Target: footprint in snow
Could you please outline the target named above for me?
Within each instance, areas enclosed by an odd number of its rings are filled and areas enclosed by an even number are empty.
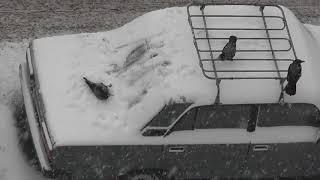
[[[157,51],[157,49],[162,48],[164,45],[164,41],[159,39],[154,39],[148,38],[150,39],[146,39],[137,44],[130,52],[127,56],[125,62],[123,66],[123,69],[127,70],[130,66],[140,63],[142,63],[151,59],[152,59],[160,54]]]
[[[155,70],[158,70],[167,66],[171,64],[171,62],[169,61],[163,61],[161,62],[157,62],[157,63],[145,66],[143,66],[140,68],[135,69],[135,70],[128,73],[127,76],[126,75],[128,85],[131,86],[135,85],[139,80],[143,80],[145,78],[143,77],[148,77],[147,75],[150,73],[154,73],[158,72]],[[150,80],[152,80],[151,78]]]
[[[105,52],[105,54],[110,53],[110,52],[113,53],[117,53],[118,51],[111,43],[107,38],[102,38],[103,44],[104,44],[104,48],[103,48]]]

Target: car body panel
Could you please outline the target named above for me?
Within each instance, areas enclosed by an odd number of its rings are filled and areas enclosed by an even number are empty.
[[[303,175],[303,172],[295,170],[295,165],[299,165],[299,160],[294,158],[298,157],[297,156],[297,151],[299,147],[300,143],[286,143],[274,144],[276,143],[268,144],[252,144],[250,147],[248,159],[246,167],[245,175],[251,177],[275,177],[279,176],[283,177]]]
[[[166,159],[166,163],[171,167],[174,167],[178,170],[174,177],[181,178],[187,178],[191,179],[200,178],[211,178],[214,176],[226,177],[227,176],[241,176],[241,170],[243,167],[245,158],[246,158],[249,144],[204,144],[200,145],[171,145],[165,147],[166,151],[164,154],[164,158]],[[169,152],[171,147],[184,147],[184,152]]]
[[[30,85],[27,67],[27,63],[24,63],[19,66],[19,73],[21,86],[27,117],[28,124],[30,129],[34,146],[37,153],[37,156],[40,163],[41,168],[48,171],[52,169],[47,158],[44,147],[43,142],[41,138],[40,131],[40,127],[36,118],[36,111],[33,104],[33,98],[32,100]]]
[[[163,145],[147,146],[142,145],[132,146],[128,145],[128,146],[121,145],[119,146],[80,146],[58,147],[54,150],[54,167],[65,171],[70,172],[78,179],[88,179],[92,178],[97,179],[113,179],[120,175],[125,174],[133,170],[150,169],[163,169],[167,168],[163,162],[161,167],[160,160],[163,154]]]
[[[298,148],[297,154],[300,156],[291,158],[299,158],[299,170],[301,173],[302,171],[304,176],[311,177],[315,175],[315,174],[318,175],[320,174],[320,154],[319,156],[320,148],[320,144],[318,143],[308,142],[310,143],[300,143],[299,150]]]

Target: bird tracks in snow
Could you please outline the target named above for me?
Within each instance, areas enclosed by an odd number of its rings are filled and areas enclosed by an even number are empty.
[[[117,72],[119,76],[120,75],[134,65],[141,64],[145,63],[144,62],[154,58],[160,54],[156,50],[164,46],[163,40],[159,39],[153,39],[158,37],[159,38],[162,33],[162,32],[155,35],[145,38],[141,39],[131,42],[125,44],[117,47],[116,49],[123,48],[128,46],[132,46],[125,57],[126,58],[121,68],[118,64],[112,64],[113,68],[114,69],[109,72],[107,72],[108,74]]]

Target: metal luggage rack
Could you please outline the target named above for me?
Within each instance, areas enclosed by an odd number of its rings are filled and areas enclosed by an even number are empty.
[[[204,8],[200,8],[201,6],[222,5],[249,5],[247,4],[225,4],[207,3],[205,4],[190,4],[187,6],[188,20],[192,32],[194,45],[197,52],[200,67],[201,67],[203,74],[206,78],[216,80],[216,84],[218,91],[215,101],[216,104],[220,104],[220,84],[221,80],[254,79],[272,79],[279,80],[281,89],[279,100],[279,102],[283,101],[283,91],[284,89],[283,84],[286,78],[286,77],[281,76],[281,72],[287,72],[287,69],[279,69],[278,61],[284,61],[291,62],[298,58],[294,47],[284,11],[279,5],[262,5],[254,4],[251,6],[258,6],[261,13],[261,15],[219,15],[205,14]],[[234,61],[274,61],[275,70],[273,69],[259,70],[255,69],[243,70],[220,70],[216,68],[216,62],[221,60],[217,58],[214,58],[214,53],[218,53],[223,51],[220,49],[212,49],[212,40],[228,40],[228,37],[210,37],[209,33],[216,31],[265,31],[265,37],[238,37],[238,40],[267,40],[269,45],[269,49],[249,49],[237,50],[236,52],[256,53],[263,52],[271,52],[272,58],[234,59]],[[264,26],[264,28],[215,28],[207,27],[207,18],[220,18],[222,17],[235,18],[262,18]],[[277,76],[227,76],[219,77],[220,72],[230,72],[261,73],[270,73],[275,72]],[[270,18],[277,18],[281,19],[283,24],[281,28],[269,28],[266,19]],[[283,16],[265,16],[264,10],[266,6],[278,8]],[[290,46],[286,49],[274,49],[273,47],[272,40],[278,40],[287,41]],[[276,52],[290,52],[290,51],[294,54],[294,59],[289,58],[283,59],[276,58]],[[287,37],[276,38],[270,37],[270,31],[284,31],[287,33]],[[195,27],[193,20],[195,18],[202,18],[203,27]],[[199,49],[198,41],[202,40],[207,41],[208,49]],[[197,37],[195,31],[196,30],[201,30],[205,31],[205,37]],[[192,14],[190,10],[191,7],[197,7],[202,14]],[[204,69],[204,62],[212,62],[212,70]],[[210,58],[202,58],[200,54],[205,52],[210,54]]]

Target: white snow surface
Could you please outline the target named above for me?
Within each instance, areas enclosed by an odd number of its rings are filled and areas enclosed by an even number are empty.
[[[204,77],[198,63],[198,58],[193,43],[192,34],[188,23],[186,7],[176,7],[151,12],[142,16],[120,28],[106,32],[69,35],[38,39],[34,41],[34,48],[37,71],[40,79],[40,90],[43,97],[49,129],[56,145],[107,144],[114,144],[143,143],[143,138],[138,130],[147,122],[170,100],[181,101],[185,99],[196,104],[211,104],[215,98],[217,90],[214,81]],[[315,67],[319,65],[319,44],[315,42],[313,36],[296,18],[288,9],[284,8],[298,58],[308,61],[303,66],[303,72],[297,88],[297,96],[285,96],[285,102],[306,102],[314,103],[319,107],[318,87],[316,82],[319,72]],[[257,103],[276,103],[280,94],[280,86],[278,80],[227,80],[221,82],[221,101],[226,104]],[[83,75],[95,82],[112,83],[112,97],[106,101],[97,100],[82,79]],[[222,18],[218,20],[208,20],[208,26],[263,28],[263,23],[261,19],[251,20],[240,18],[235,21]],[[260,15],[259,7],[241,6],[206,7],[206,13],[216,13]],[[258,64],[251,62],[223,62],[216,65],[220,69],[267,69],[276,70],[273,61]],[[266,37],[265,31],[247,32],[242,31],[226,32],[221,31],[211,35],[227,37],[232,34],[241,37]],[[127,55],[135,48],[145,43],[148,50],[131,65],[125,68]],[[237,49],[269,49],[268,41],[257,42],[238,41]],[[250,54],[246,53],[238,53],[235,58],[272,58],[271,53]],[[267,21],[269,28],[281,28],[281,21],[276,19]],[[280,11],[275,8],[265,8],[265,15],[280,15]],[[270,31],[271,37],[287,37],[286,31]],[[278,58],[294,58],[292,52],[276,54]],[[274,42],[274,48],[283,49],[288,47],[287,43],[279,42]],[[279,63],[280,69],[287,69],[289,64],[285,63]],[[222,48],[226,41],[216,43],[218,48]],[[249,75],[245,73],[233,73],[232,76]],[[195,26],[202,26],[200,20],[195,20]],[[264,76],[276,76],[276,73],[265,73]],[[200,13],[198,9],[190,9],[196,13]],[[199,48],[207,48],[204,42]],[[226,73],[220,75],[225,76],[231,75]],[[200,35],[205,32],[196,32]],[[287,73],[282,73],[283,77]]]
[[[19,79],[18,74],[18,69],[19,63],[25,62],[25,50],[27,46],[27,40],[23,42],[16,43],[8,42],[0,42],[0,118],[1,116],[0,125],[0,180],[39,180],[44,179],[40,173],[35,171],[26,160],[26,158],[21,149],[18,139],[18,132],[15,126],[16,121],[13,116],[14,108],[13,110],[12,104],[22,102],[20,91]]]
[[[13,125],[15,121],[12,116],[12,113],[9,108],[1,104],[0,105],[0,114],[1,118],[0,125],[0,180],[38,180],[42,179],[40,173],[34,172],[33,168],[29,166],[29,164],[25,160],[25,158],[22,153],[18,144],[17,137],[17,131]]]

